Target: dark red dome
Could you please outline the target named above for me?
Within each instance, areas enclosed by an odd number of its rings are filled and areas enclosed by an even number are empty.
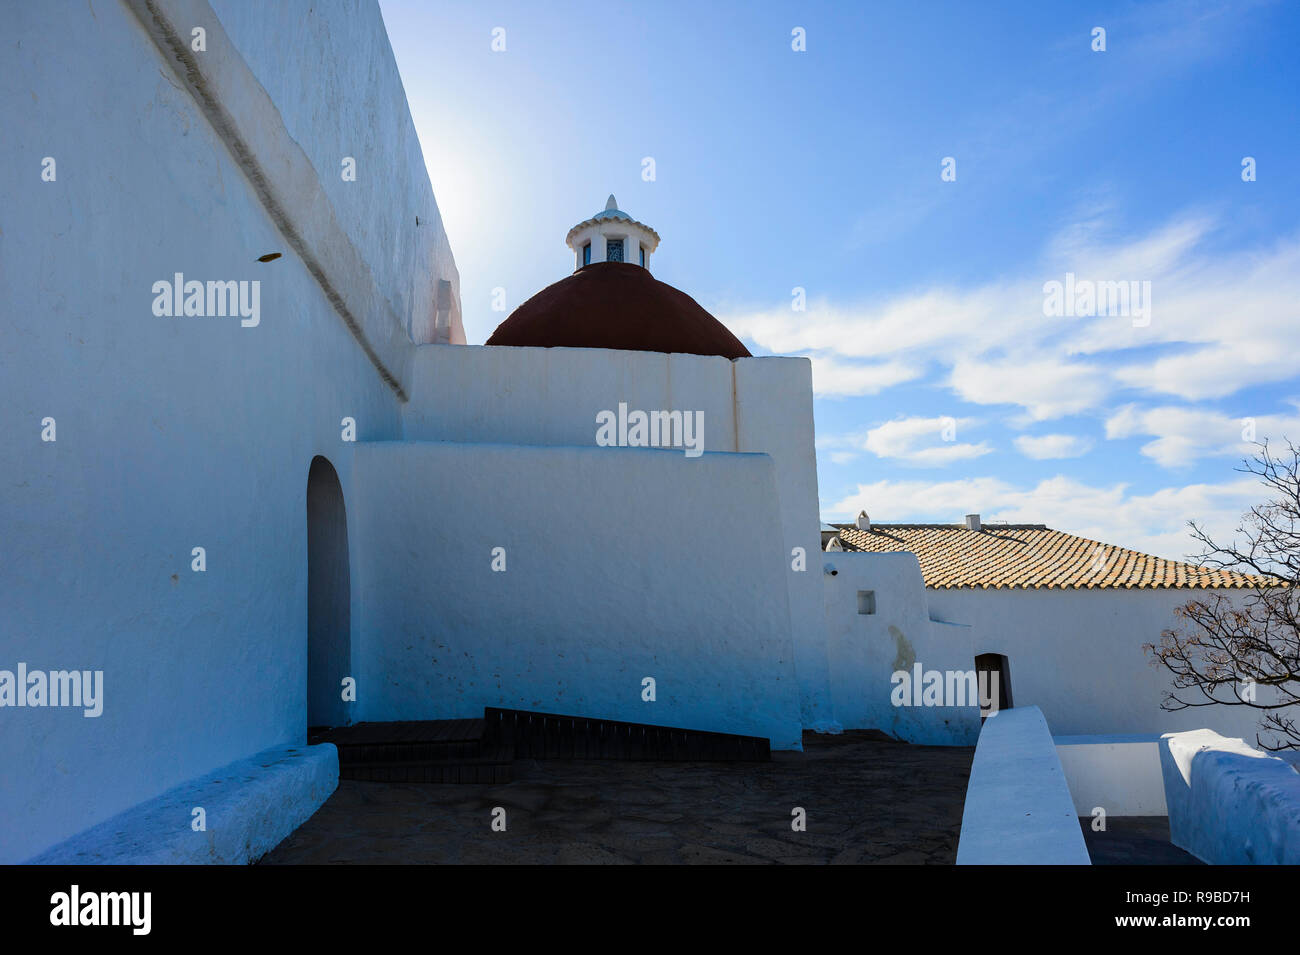
[[[488,338],[486,345],[598,348],[723,356],[729,358],[750,357],[750,352],[730,331],[685,293],[654,278],[647,269],[630,263],[602,262],[586,265],[570,276],[543,289],[518,307]]]

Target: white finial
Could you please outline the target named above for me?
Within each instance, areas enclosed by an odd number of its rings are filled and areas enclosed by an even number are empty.
[[[611,210],[615,210],[618,208],[614,194],[610,194],[608,198],[607,203],[605,208],[607,211]]]

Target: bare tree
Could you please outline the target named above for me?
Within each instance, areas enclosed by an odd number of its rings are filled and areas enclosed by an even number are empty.
[[[1255,579],[1251,588],[1235,597],[1211,590],[1207,598],[1193,600],[1175,611],[1180,623],[1162,633],[1160,643],[1144,646],[1154,665],[1167,667],[1173,674],[1173,691],[1165,695],[1161,708],[1171,711],[1210,705],[1249,706],[1261,711],[1259,728],[1273,739],[1256,738],[1257,745],[1271,753],[1300,747],[1300,447],[1287,442],[1287,454],[1275,455],[1264,441],[1258,454],[1237,470],[1258,476],[1272,498],[1244,515],[1236,533],[1245,543],[1217,544],[1201,526],[1191,523],[1193,536],[1205,547],[1198,561],[1207,567],[1249,574]]]

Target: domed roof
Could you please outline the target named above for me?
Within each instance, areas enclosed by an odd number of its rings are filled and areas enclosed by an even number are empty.
[[[684,292],[655,279],[647,269],[626,262],[597,262],[584,266],[568,277],[545,288],[519,306],[488,338],[486,345],[553,347],[580,347],[723,356],[732,359],[751,356],[749,351],[729,330]]]
[[[612,193],[608,198],[605,208],[591,218],[597,220],[609,218],[630,220],[632,218],[628,214],[617,208],[617,201]]]

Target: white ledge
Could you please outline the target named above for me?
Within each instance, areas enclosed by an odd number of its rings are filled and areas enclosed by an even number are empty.
[[[338,783],[338,753],[333,744],[273,748],[185,783],[83,832],[28,860],[28,864],[245,864],[257,861],[308,819],[335,790]],[[206,831],[194,831],[195,808],[204,809]]]
[[[956,864],[1091,865],[1076,811],[1048,725],[1038,706],[1006,709],[987,719],[980,733],[965,802]]]

